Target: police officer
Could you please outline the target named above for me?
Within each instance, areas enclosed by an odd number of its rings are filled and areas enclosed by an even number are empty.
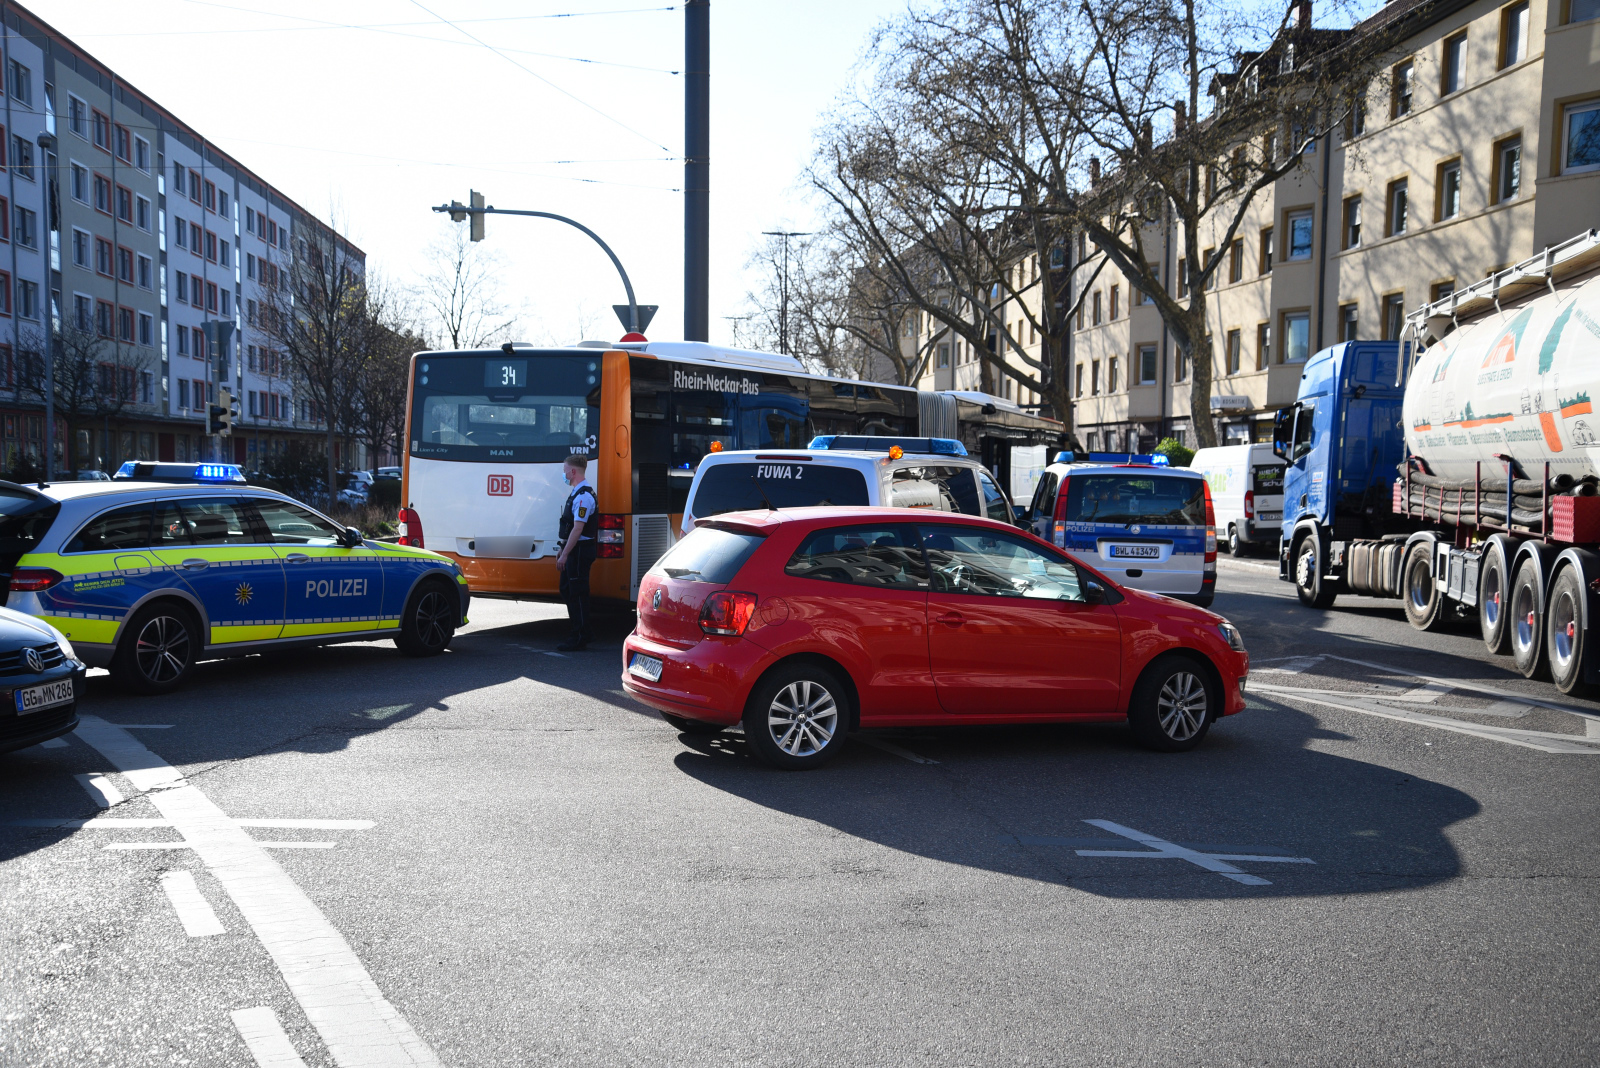
[[[559,528],[560,550],[556,561],[560,570],[559,590],[568,611],[572,627],[569,637],[556,648],[565,651],[582,650],[592,638],[589,599],[589,572],[597,554],[597,545],[593,531],[597,504],[595,491],[587,479],[587,457],[572,454],[563,463],[563,479],[572,489],[562,509]]]

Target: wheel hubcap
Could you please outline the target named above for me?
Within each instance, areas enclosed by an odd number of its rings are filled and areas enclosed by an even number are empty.
[[[1526,651],[1532,648],[1536,639],[1537,631],[1537,615],[1532,592],[1529,588],[1524,587],[1516,591],[1514,602],[1514,616],[1516,620],[1514,643],[1519,651]]]
[[[1485,601],[1485,615],[1490,627],[1497,627],[1501,606],[1501,593],[1497,590]]]
[[[136,638],[135,659],[140,672],[152,683],[167,683],[179,677],[187,667],[190,640],[187,629],[179,619],[167,616],[157,616],[146,623]]]
[[[1178,672],[1171,676],[1162,687],[1157,704],[1158,720],[1164,733],[1174,741],[1185,741],[1194,737],[1206,722],[1207,698],[1203,682],[1191,672]]]
[[[1570,595],[1563,593],[1557,600],[1552,609],[1551,622],[1554,639],[1553,646],[1554,659],[1563,674],[1573,658],[1577,645],[1576,607]]]
[[[838,727],[838,707],[831,693],[823,685],[807,680],[789,683],[774,697],[768,712],[769,732],[776,745],[788,755],[799,757],[815,755],[829,744]]]
[[[1303,550],[1298,560],[1296,573],[1297,583],[1301,588],[1309,590],[1312,585],[1313,568],[1315,556],[1313,550],[1308,548]]]
[[[449,607],[443,595],[437,592],[427,592],[419,601],[416,614],[416,623],[418,635],[422,642],[429,647],[442,646],[449,636],[448,620],[449,616]]]

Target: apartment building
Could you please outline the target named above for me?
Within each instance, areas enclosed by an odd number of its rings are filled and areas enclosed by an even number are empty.
[[[24,456],[43,464],[46,416],[41,372],[48,352],[54,379],[54,470],[114,469],[126,459],[231,460],[254,467],[295,439],[322,444],[322,423],[293,387],[261,309],[283,303],[296,255],[339,238],[325,225],[125,79],[21,6],[1,4],[5,119],[0,243],[0,469],[14,472]],[[205,411],[228,388],[241,408],[231,440],[208,436]]]
[[[1447,0],[1443,3],[1395,0],[1356,30],[1399,21],[1406,42],[1392,69],[1370,89],[1366,105],[1253,204],[1205,293],[1188,293],[1182,236],[1173,228],[1152,227],[1146,246],[1160,251],[1159,273],[1170,294],[1208,301],[1215,371],[1211,405],[1225,441],[1270,441],[1272,413],[1295,398],[1301,362],[1320,348],[1346,339],[1399,338],[1405,313],[1587,228],[1600,227],[1600,0]],[[1099,257],[1079,239],[1068,251],[1076,284],[1090,289],[1072,333],[1072,369],[1077,425],[1089,448],[1142,450],[1167,435],[1194,443],[1189,415],[1190,372],[1152,305],[1113,268],[1086,282]],[[1219,248],[1221,222],[1201,240],[1203,250]]]

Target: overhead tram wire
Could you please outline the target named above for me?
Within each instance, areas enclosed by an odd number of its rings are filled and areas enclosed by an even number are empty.
[[[542,20],[639,13],[674,12],[679,9],[676,5],[583,12],[573,12],[460,19],[459,23],[473,23]],[[268,15],[311,22],[324,21],[302,16],[220,3],[215,0],[183,0],[188,3],[227,10]],[[375,29],[394,26],[418,26],[432,24],[427,22],[398,22],[385,24],[353,25],[346,28]]]
[[[439,15],[418,0],[410,0],[413,4],[444,24],[450,26],[514,66],[537,79],[558,92],[622,129],[642,139],[665,152],[671,152],[670,148],[589,103],[491,45],[462,27]]]

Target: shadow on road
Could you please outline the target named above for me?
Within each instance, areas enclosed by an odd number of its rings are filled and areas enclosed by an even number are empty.
[[[885,846],[938,861],[1074,887],[1109,898],[1178,899],[1352,894],[1428,885],[1457,876],[1462,865],[1444,829],[1480,810],[1476,800],[1453,788],[1329,751],[1349,739],[1318,727],[1312,715],[1272,705],[1219,725],[1200,749],[1187,754],[1155,754],[1134,747],[1124,728],[1109,726],[957,728],[933,732],[877,732],[875,736],[941,764],[919,766],[885,754],[858,739],[828,768],[804,774],[775,773],[752,763],[739,736],[682,737],[689,750],[675,758],[681,772],[730,795]],[[1272,884],[1248,887],[1178,859],[1080,857],[1077,848],[1144,849],[1084,821],[1103,820],[1208,852],[1286,855],[1312,859],[1314,865],[1241,862],[1235,866]]]

